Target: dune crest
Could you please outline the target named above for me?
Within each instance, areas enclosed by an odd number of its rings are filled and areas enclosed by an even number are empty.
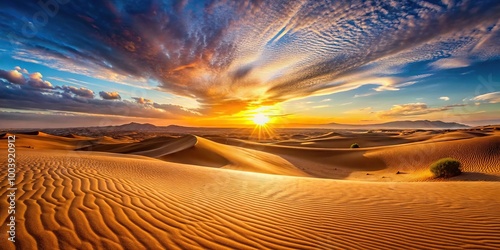
[[[178,138],[171,138],[164,137],[146,140],[141,142],[113,145],[94,145],[81,148],[78,150],[87,150],[118,153],[136,154],[164,160],[171,162],[211,167],[220,167],[230,169],[273,174],[278,174],[294,176],[309,176],[281,157],[265,152],[220,144],[203,138],[192,135],[186,135]]]

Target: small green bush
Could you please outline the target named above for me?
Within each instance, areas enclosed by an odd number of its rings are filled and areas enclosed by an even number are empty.
[[[350,147],[351,148],[360,148],[360,147],[357,143],[353,143]]]
[[[442,177],[447,178],[459,175],[462,173],[461,170],[461,164],[458,160],[451,158],[444,158],[435,162],[430,166],[430,170],[434,175],[436,177]]]

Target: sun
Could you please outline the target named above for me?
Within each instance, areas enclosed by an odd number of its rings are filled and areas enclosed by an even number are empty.
[[[257,125],[262,126],[267,125],[265,124],[269,122],[269,117],[261,113],[257,113],[253,118],[253,122]]]

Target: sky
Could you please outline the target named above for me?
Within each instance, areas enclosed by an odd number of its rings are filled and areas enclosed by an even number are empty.
[[[439,120],[473,125],[500,124],[500,0],[445,0],[435,1],[413,0],[331,1],[287,0],[197,1],[190,0],[172,1],[139,0],[113,1],[40,0],[36,1],[0,1],[0,128],[25,128],[103,126],[135,122],[146,122],[158,125],[215,126],[250,126],[255,115],[266,115],[275,127],[330,123],[369,124],[400,120]]]

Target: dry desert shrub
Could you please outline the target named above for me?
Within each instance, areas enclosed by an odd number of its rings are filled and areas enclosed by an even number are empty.
[[[435,162],[430,166],[430,170],[434,175],[434,176],[438,178],[441,177],[447,178],[459,175],[461,174],[461,164],[458,160],[451,158],[443,158]]]

